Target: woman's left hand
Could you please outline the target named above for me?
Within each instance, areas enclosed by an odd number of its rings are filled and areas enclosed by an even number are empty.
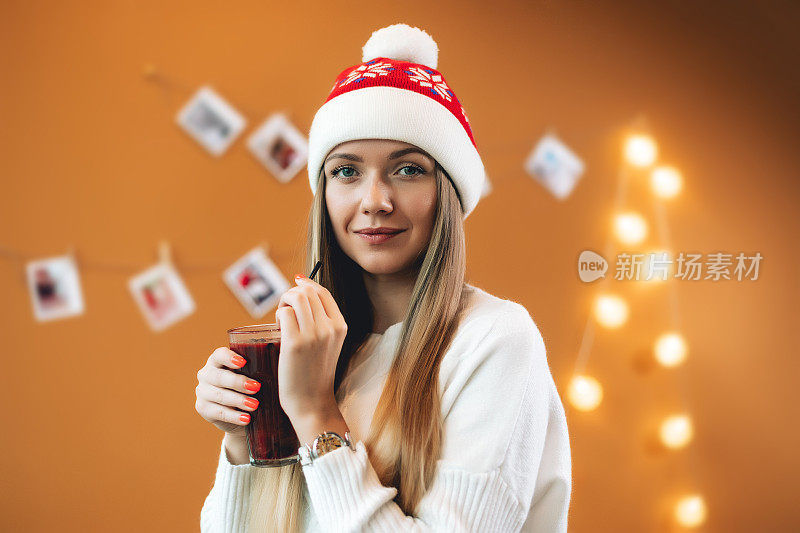
[[[281,296],[276,313],[281,333],[281,341],[278,368],[279,395],[281,406],[290,418],[325,411],[336,405],[333,387],[337,363],[347,331],[347,325],[333,297],[325,287],[306,277],[295,278],[297,285],[289,289]]]

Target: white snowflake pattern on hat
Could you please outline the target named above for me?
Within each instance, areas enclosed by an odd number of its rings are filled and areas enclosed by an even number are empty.
[[[362,78],[375,78],[379,76],[385,76],[394,70],[389,62],[376,62],[378,63],[367,64],[363,64],[352,70],[344,81],[340,85],[340,87]]]
[[[406,71],[410,80],[416,82],[422,87],[430,87],[432,92],[447,100],[448,102],[452,101],[452,92],[440,75],[419,67],[409,67]]]

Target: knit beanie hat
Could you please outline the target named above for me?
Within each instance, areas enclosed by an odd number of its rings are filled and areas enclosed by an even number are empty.
[[[403,24],[395,24],[375,31],[363,47],[362,63],[346,69],[339,74],[326,100],[315,115],[309,133],[308,174],[312,192],[316,193],[317,182],[326,156],[335,146],[346,141],[371,138],[397,140],[415,145],[429,153],[451,178],[460,199],[465,218],[471,213],[480,199],[486,176],[465,110],[440,72],[436,70],[438,59],[437,43],[423,30]]]

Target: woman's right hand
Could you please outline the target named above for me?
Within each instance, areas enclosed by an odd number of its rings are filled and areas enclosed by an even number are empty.
[[[258,405],[257,400],[250,395],[258,391],[260,384],[253,390],[246,388],[245,384],[249,382],[252,388],[254,381],[229,369],[240,369],[245,363],[245,359],[226,347],[219,347],[211,354],[206,363],[197,373],[198,383],[196,390],[196,409],[200,416],[218,428],[234,437],[246,438],[246,426],[250,420],[250,415],[244,413],[255,411]]]

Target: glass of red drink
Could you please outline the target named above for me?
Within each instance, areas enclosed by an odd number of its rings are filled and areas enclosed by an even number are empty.
[[[228,329],[229,348],[244,358],[247,362],[242,368],[231,370],[261,383],[260,389],[253,395],[259,403],[255,411],[250,412],[251,420],[246,427],[246,431],[251,465],[264,467],[288,465],[299,461],[298,450],[300,442],[289,418],[280,405],[278,383],[278,366],[281,334],[278,324],[261,324]]]

